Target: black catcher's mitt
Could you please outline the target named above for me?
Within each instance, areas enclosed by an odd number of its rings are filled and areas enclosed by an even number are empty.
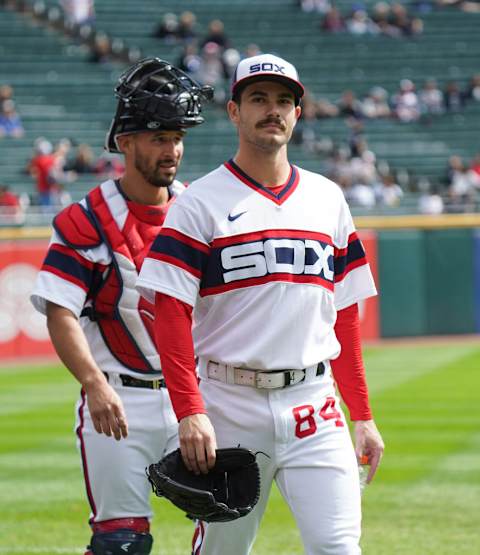
[[[147,476],[156,495],[165,497],[178,507],[187,513],[187,517],[208,522],[225,522],[237,519],[249,513],[258,502],[260,490],[260,481],[259,468],[254,454],[245,448],[231,448],[217,449],[215,466],[206,474],[195,475],[186,468],[179,449],[170,453],[157,463],[150,465],[147,471]]]

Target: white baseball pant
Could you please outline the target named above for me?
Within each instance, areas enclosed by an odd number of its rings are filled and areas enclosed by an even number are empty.
[[[251,551],[259,524],[265,509],[273,480],[292,511],[307,555],[360,555],[359,543],[361,528],[361,505],[357,463],[349,431],[336,396],[330,372],[309,382],[277,390],[256,389],[252,387],[222,383],[208,378],[202,379],[200,386],[217,437],[218,447],[242,446],[259,453],[257,458],[261,471],[261,495],[259,503],[249,515],[229,523],[198,523],[193,540],[193,555],[247,555]]]
[[[151,489],[144,469],[178,447],[178,423],[172,408],[166,388],[156,390],[118,385],[112,385],[123,402],[128,424],[128,437],[119,441],[95,431],[84,395],[77,403],[76,420],[77,445],[81,452],[86,488],[91,508],[91,518],[94,522],[129,517],[151,517],[153,513],[149,502]]]

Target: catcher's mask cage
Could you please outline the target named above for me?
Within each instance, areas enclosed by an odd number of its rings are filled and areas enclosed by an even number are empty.
[[[121,75],[115,90],[115,95],[118,99],[117,110],[106,138],[105,149],[111,152],[120,152],[116,139],[120,135],[138,132],[162,130],[180,130],[198,125],[205,121],[201,114],[201,101],[210,101],[213,97],[213,88],[209,86],[201,86],[186,74],[166,61],[156,58],[147,58],[138,62]]]

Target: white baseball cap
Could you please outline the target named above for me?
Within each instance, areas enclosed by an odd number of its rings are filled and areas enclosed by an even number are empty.
[[[241,89],[255,81],[265,80],[280,81],[294,93],[297,105],[303,96],[305,91],[303,86],[299,80],[298,73],[295,67],[284,59],[271,54],[262,54],[247,58],[240,61],[237,66],[233,77],[232,90],[232,96],[241,91]]]

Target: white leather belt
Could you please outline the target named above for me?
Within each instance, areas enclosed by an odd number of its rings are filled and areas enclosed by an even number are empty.
[[[313,366],[303,369],[288,369],[269,371],[264,371],[235,367],[212,361],[208,361],[206,365],[206,371],[208,378],[226,383],[232,384],[249,386],[261,389],[272,389],[283,388],[307,381],[325,374],[326,363],[321,362]]]

